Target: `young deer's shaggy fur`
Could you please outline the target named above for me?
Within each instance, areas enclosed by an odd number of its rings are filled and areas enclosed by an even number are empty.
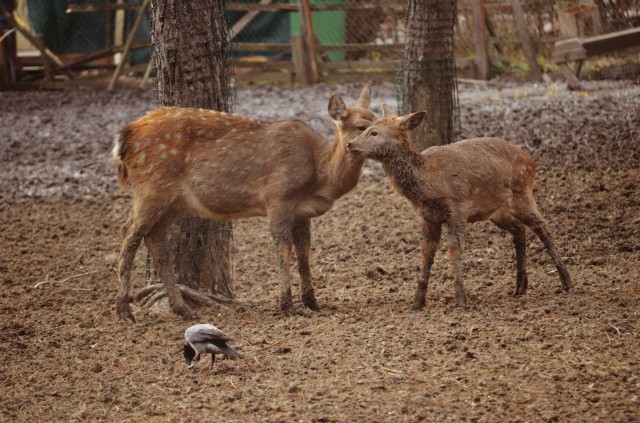
[[[296,249],[301,279],[302,303],[312,310],[319,310],[312,285],[310,266],[310,218],[321,215],[331,208],[335,200],[354,188],[358,181],[364,159],[348,154],[345,145],[361,133],[376,119],[369,107],[372,92],[367,84],[362,91],[356,106],[348,109],[337,94],[330,98],[328,110],[337,127],[334,141],[329,143],[303,122],[290,120],[266,124],[250,118],[210,110],[179,108],[164,108],[153,111],[124,127],[117,138],[113,153],[120,183],[131,186],[133,201],[131,213],[123,228],[119,265],[121,288],[116,301],[117,312],[124,321],[135,322],[130,306],[130,278],[135,253],[143,238],[155,258],[172,310],[186,318],[193,316],[177,288],[169,248],[175,222],[183,215],[195,215],[204,219],[225,220],[267,215],[280,266],[280,308],[287,311],[293,307],[290,270],[292,263],[292,247]]]
[[[448,226],[449,255],[453,263],[457,306],[464,308],[467,300],[463,285],[461,255],[464,244],[467,223],[488,220],[512,234],[516,252],[517,280],[514,295],[524,295],[528,284],[525,264],[526,226],[530,227],[545,245],[557,269],[564,291],[571,290],[570,276],[561,259],[543,219],[537,209],[533,194],[535,174],[535,162],[527,153],[507,141],[497,138],[484,138],[470,139],[443,146],[430,147],[421,154],[415,150],[407,132],[420,124],[427,113],[423,111],[400,117],[394,116],[385,105],[383,118],[377,121],[347,145],[348,150],[356,156],[379,161],[396,189],[407,198],[418,211],[423,219],[422,238],[422,272],[414,298],[413,309],[418,310],[424,307],[430,272],[441,235],[442,223]]]

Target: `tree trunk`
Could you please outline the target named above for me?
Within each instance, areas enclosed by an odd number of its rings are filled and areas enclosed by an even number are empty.
[[[408,40],[405,49],[405,68],[403,74],[403,110],[405,114],[426,109],[427,115],[423,124],[412,131],[412,139],[420,151],[430,146],[447,144],[454,141],[455,68],[454,55],[454,26],[456,14],[456,0],[408,0],[407,23]]]
[[[157,73],[156,84],[156,106],[172,106],[202,108],[230,112],[233,107],[233,92],[231,86],[232,73],[230,65],[230,34],[225,16],[224,0],[151,0],[151,33],[152,51]],[[181,221],[178,239],[174,240],[173,255],[177,282],[201,291],[233,297],[231,285],[231,263],[232,229],[231,222],[212,222],[190,217]]]

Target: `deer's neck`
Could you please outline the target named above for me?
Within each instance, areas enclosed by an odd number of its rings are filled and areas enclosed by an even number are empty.
[[[348,153],[338,133],[326,153],[324,165],[324,178],[327,188],[327,195],[335,199],[340,197],[350,191],[357,185],[364,160],[360,158]]]
[[[420,154],[405,146],[395,146],[382,153],[380,158],[385,172],[397,190],[410,200],[412,203],[417,204],[421,202],[421,180],[420,173],[424,163],[424,159]]]

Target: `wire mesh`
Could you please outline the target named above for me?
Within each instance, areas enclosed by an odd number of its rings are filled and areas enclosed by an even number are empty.
[[[455,62],[451,62],[447,67],[453,76],[453,88],[449,96],[445,94],[441,100],[452,103],[452,111],[453,141],[458,141],[462,139],[462,134],[460,110],[458,87],[456,75],[456,71]],[[394,60],[395,74],[395,86],[397,105],[397,114],[399,115],[403,114],[404,106],[404,101],[403,97],[404,93],[403,85],[406,77],[405,70],[406,65],[404,60]],[[425,75],[425,79],[429,77],[429,72],[437,72],[440,70],[433,68],[428,70],[422,69]]]
[[[233,85],[233,69],[230,64],[232,45],[228,17],[223,0],[217,9],[210,9],[216,13],[200,14],[188,3],[183,4],[179,12],[191,17],[190,22],[179,22],[185,27],[178,31],[171,27],[169,19],[175,19],[176,10],[167,11],[166,4],[151,8],[151,15],[158,23],[152,33],[154,62],[164,65],[155,71],[157,82],[154,86],[154,106],[202,107],[232,113],[235,105],[235,91]],[[214,222],[191,217],[182,219],[171,240],[171,250],[174,261],[173,271],[177,283],[201,290],[210,290],[233,297],[230,281],[233,277],[233,235],[231,222]],[[151,255],[148,251],[145,255],[145,280],[147,284],[160,282]],[[184,74],[180,81],[175,77],[175,66]],[[173,62],[168,61],[167,54],[172,55]],[[193,87],[199,92],[192,95]]]
[[[407,0],[310,0],[315,35],[318,41],[319,63],[322,74],[330,80],[348,74],[356,74],[351,80],[374,77],[377,73],[394,80],[395,61],[402,60],[407,37],[406,24]],[[301,33],[298,0],[227,0],[227,22],[232,30],[234,46],[232,56],[239,79],[247,73],[258,79],[274,69],[296,75],[291,38]],[[133,10],[80,12],[77,7],[114,5],[114,0],[85,0],[51,1],[22,0],[18,5],[18,15],[24,22],[30,22],[34,32],[42,35],[47,47],[66,62],[85,54],[121,43],[126,37],[137,12]],[[539,64],[545,72],[555,71],[555,66],[550,60],[554,42],[569,37],[585,37],[640,26],[640,0],[521,0],[527,29],[536,50]],[[511,0],[482,0],[486,13],[486,26],[490,39],[490,56],[493,75],[514,74],[526,75],[529,71],[514,18]],[[593,78],[638,78],[640,48],[636,48],[591,58],[583,65],[583,76]],[[475,57],[472,3],[480,0],[459,0],[457,4],[456,37],[456,64],[461,76],[475,77]],[[128,64],[144,63],[150,58],[147,50],[135,50]],[[100,68],[114,66],[117,56],[112,55],[87,65]],[[146,19],[138,35],[140,39],[148,39],[150,24]],[[19,37],[19,48],[33,50]],[[127,5],[139,5],[142,0],[126,0]]]
[[[125,9],[116,9],[117,5],[115,1],[95,0],[44,1],[30,0],[20,0],[16,11],[18,18],[30,31],[41,36],[44,45],[64,63],[69,63],[88,54],[106,50],[124,43],[137,15],[137,9],[143,0],[127,0]],[[108,54],[84,64],[84,68],[101,68],[114,66],[117,60],[116,54]],[[149,58],[149,51],[144,49],[134,50],[128,59],[128,64],[146,63]],[[138,33],[140,39],[148,39],[149,31],[149,20],[145,19]],[[23,37],[19,38],[19,48],[24,51],[36,49]]]

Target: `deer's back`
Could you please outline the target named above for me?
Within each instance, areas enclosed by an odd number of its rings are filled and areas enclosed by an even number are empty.
[[[205,110],[168,108],[154,111],[125,127],[121,133],[120,159],[126,171],[126,176],[135,196],[162,196],[203,217],[219,219],[265,215],[269,201],[286,197],[294,199],[313,189],[316,182],[316,152],[326,143],[318,134],[302,122],[292,121],[265,123],[239,116]]]
[[[432,197],[455,203],[452,207],[463,211],[469,221],[485,220],[501,207],[510,207],[514,198],[530,192],[535,178],[535,162],[526,152],[505,140],[497,138],[475,138],[461,141],[444,146],[431,147],[422,153],[425,163],[425,182],[428,186]]]

